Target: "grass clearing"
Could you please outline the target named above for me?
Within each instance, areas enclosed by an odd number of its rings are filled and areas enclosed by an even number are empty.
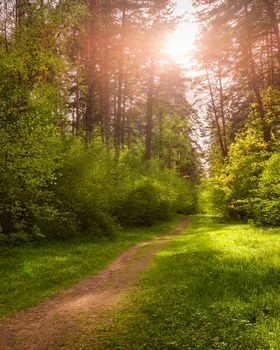
[[[159,252],[151,265],[142,273],[138,283],[138,292],[129,297],[126,307],[114,317],[108,331],[100,326],[99,349],[245,349],[280,349],[280,229],[256,228],[248,225],[219,223],[217,219],[204,216],[194,216],[191,226],[179,237]],[[88,343],[83,349],[94,349]]]
[[[88,276],[94,274],[103,269],[116,257],[131,246],[141,241],[152,238],[160,234],[165,232],[170,228],[178,223],[182,219],[183,215],[177,215],[174,219],[168,222],[160,223],[151,227],[134,228],[121,231],[113,240],[103,239],[90,241],[90,239],[78,239],[70,241],[49,241],[11,248],[2,248],[0,255],[0,318],[10,315],[18,311],[38,303],[61,289],[68,287]]]

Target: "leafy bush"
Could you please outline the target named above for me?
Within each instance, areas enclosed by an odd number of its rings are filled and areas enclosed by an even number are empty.
[[[87,149],[83,144],[76,141],[70,146],[55,191],[58,204],[57,208],[60,214],[54,223],[58,225],[57,235],[70,235],[88,232],[92,234],[106,234],[110,236],[119,223],[123,225],[150,225],[156,221],[169,219],[174,212],[189,213],[193,210],[193,191],[189,182],[181,178],[173,171],[162,169],[156,161],[152,162],[149,166],[142,161],[142,153],[124,151],[117,157],[113,149],[111,150],[104,146],[101,139],[97,138]],[[55,232],[53,226],[50,231]]]
[[[253,215],[256,222],[260,224],[276,225],[280,225],[280,161],[280,152],[275,153],[266,161],[264,169],[260,177],[258,188],[254,192],[255,197],[252,202],[251,209]]]
[[[168,198],[164,198],[161,191],[162,184],[157,181],[151,181],[148,177],[143,177],[136,182],[133,189],[128,194],[121,204],[118,210],[117,215],[119,219],[122,223],[130,226],[135,225],[150,225],[157,220],[162,219],[166,219],[170,217],[171,211],[171,204]]]
[[[165,220],[170,218],[174,212],[189,214],[194,211],[194,191],[189,182],[181,178],[174,173],[167,170],[159,172],[154,168],[152,174],[149,176],[143,176],[135,182],[131,190],[123,200],[117,212],[117,215],[121,223],[128,225],[150,225],[158,220]]]
[[[194,190],[188,180],[179,177],[174,170],[162,169],[158,162],[154,161],[148,164],[142,161],[142,153],[137,150],[133,152],[123,151],[117,156],[114,149],[104,145],[101,138],[97,136],[91,144],[86,147],[83,141],[73,137],[57,138],[52,134],[47,138],[35,142],[33,132],[29,150],[25,147],[23,152],[30,151],[25,158],[19,157],[19,151],[14,147],[22,148],[22,140],[9,146],[10,151],[14,150],[14,156],[9,164],[5,163],[5,172],[1,172],[3,186],[1,190],[3,200],[0,206],[2,231],[1,236],[3,241],[17,242],[44,237],[48,238],[53,237],[64,238],[87,234],[93,236],[106,235],[111,238],[120,224],[125,225],[150,225],[159,220],[168,220],[175,212],[190,213],[194,208]],[[2,165],[5,154],[1,153]]]
[[[215,213],[219,213],[226,217],[241,219],[251,218],[250,206],[250,202],[253,197],[253,192],[258,183],[260,175],[264,169],[264,165],[268,155],[266,145],[262,138],[262,133],[258,123],[248,124],[245,130],[236,135],[235,142],[230,145],[228,158],[220,168],[211,178],[208,182],[212,204]]]
[[[41,218],[45,218],[49,220],[56,212],[52,205],[53,199],[53,193],[50,186],[56,181],[57,173],[62,155],[60,151],[60,139],[57,135],[53,108],[48,101],[50,95],[49,91],[37,89],[37,95],[29,96],[28,109],[22,111],[16,118],[12,109],[7,115],[9,118],[2,129],[0,129],[0,192],[1,196],[0,209],[0,226],[6,239],[13,241],[24,241],[43,236],[42,235],[40,224]],[[37,104],[37,98],[46,102],[42,106],[42,110]],[[46,114],[52,116],[47,119]]]
[[[280,172],[279,139],[280,132],[279,125],[280,99],[280,90],[276,88],[268,88],[263,93],[263,97],[265,112],[265,122],[271,133],[271,140],[269,143],[264,141],[263,130],[263,121],[258,114],[258,110],[252,104],[252,110],[247,123],[242,130],[237,134],[234,142],[230,145],[229,150],[228,157],[220,167],[220,168],[213,172],[212,176],[208,182],[208,189],[212,203],[212,207],[225,216],[249,220],[259,224],[276,225],[280,225],[280,191],[279,176]]]
[[[64,147],[65,154],[57,183],[54,189],[55,195],[55,205],[59,214],[53,220],[49,231],[49,235],[61,236],[65,237],[87,233],[91,233],[93,235],[106,234],[110,235],[117,226],[114,221],[112,214],[117,195],[116,191],[118,179],[116,158],[112,152],[108,152],[100,139],[96,138],[95,142],[86,147],[82,140],[72,139],[66,140]]]

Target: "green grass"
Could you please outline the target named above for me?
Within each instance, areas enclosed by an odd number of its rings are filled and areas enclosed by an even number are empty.
[[[280,229],[263,229],[241,224],[224,224],[205,216],[194,216],[192,224],[181,236],[159,252],[154,261],[141,275],[138,284],[138,292],[130,296],[124,309],[114,317],[108,332],[100,328],[99,349],[230,349],[234,350],[241,349],[280,349]],[[84,349],[94,349],[87,343]]]
[[[168,230],[172,226],[182,219],[182,215],[178,215],[172,221],[161,223],[151,227],[136,228],[124,230],[117,235],[114,240],[106,240],[92,241],[89,239],[83,239],[65,242],[59,241],[48,241],[26,246],[21,246],[8,249],[2,249],[0,256],[0,318],[2,318],[33,305],[48,297],[60,289],[68,287],[77,282],[88,275],[92,275],[105,268],[111,260],[117,257],[120,253],[136,243],[153,237]]]

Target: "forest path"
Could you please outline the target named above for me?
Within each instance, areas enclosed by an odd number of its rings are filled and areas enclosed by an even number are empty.
[[[60,292],[36,306],[23,311],[0,322],[0,350],[32,350],[81,349],[80,345],[75,341],[79,338],[88,337],[94,346],[94,335],[91,330],[93,324],[101,323],[107,317],[106,312],[121,306],[121,297],[134,290],[134,282],[137,275],[151,260],[156,252],[179,234],[189,224],[190,218],[186,218],[173,228],[164,234],[151,240],[140,243],[132,247],[122,254],[104,270],[96,275],[85,279],[73,286]]]

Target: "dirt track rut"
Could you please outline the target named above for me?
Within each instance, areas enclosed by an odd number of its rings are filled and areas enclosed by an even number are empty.
[[[154,239],[140,243],[132,247],[122,254],[112,263],[107,268],[96,275],[85,279],[71,287],[60,292],[36,306],[23,311],[5,320],[0,322],[0,350],[51,350],[62,349],[67,350],[71,348],[79,349],[78,345],[73,347],[73,339],[86,331],[89,324],[102,321],[102,315],[120,302],[122,296],[133,291],[135,279],[138,273],[149,263],[156,252],[179,234],[186,226],[189,222],[191,218],[186,218],[168,232]],[[94,334],[92,340],[94,343]]]

